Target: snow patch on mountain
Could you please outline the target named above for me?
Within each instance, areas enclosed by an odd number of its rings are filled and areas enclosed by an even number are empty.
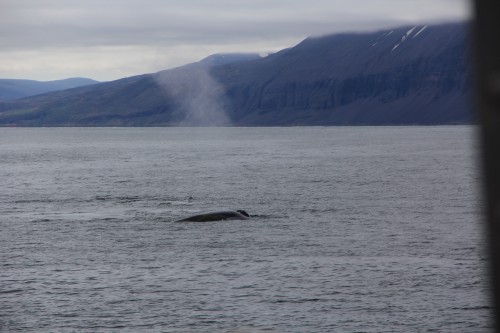
[[[391,53],[393,51],[403,43],[411,34],[411,33],[418,27],[414,26],[405,33],[402,37],[399,43],[398,43],[391,49]]]
[[[425,26],[418,31],[412,38],[415,38],[416,37],[428,27],[426,24]]]

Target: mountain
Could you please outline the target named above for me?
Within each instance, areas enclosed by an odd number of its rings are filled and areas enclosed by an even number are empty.
[[[86,78],[68,78],[68,79],[49,81],[22,80],[18,79],[0,79],[0,100],[12,100],[21,98],[45,93],[53,91],[68,89],[83,86],[99,83],[97,81]]]
[[[248,63],[241,66],[221,67],[214,69],[216,77],[227,87],[227,93],[230,97],[232,117],[237,124],[268,125],[330,125],[438,124],[467,123],[471,121],[471,80],[468,70],[468,26],[462,23],[433,26],[406,27],[365,34],[343,34],[307,39],[295,47],[265,58],[257,65]]]
[[[0,103],[0,124],[16,124],[22,126],[205,126],[218,125],[264,126],[315,125],[359,125],[464,124],[472,122],[471,102],[471,80],[468,56],[468,23],[452,23],[432,26],[412,26],[367,33],[350,33],[308,38],[295,46],[264,57],[213,56],[196,63],[152,74],[148,74],[6,102]]]

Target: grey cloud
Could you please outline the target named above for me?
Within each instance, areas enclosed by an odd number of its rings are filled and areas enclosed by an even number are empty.
[[[86,45],[152,45],[179,41],[200,42],[222,42],[231,43],[260,38],[281,38],[299,34],[303,36],[346,30],[370,29],[398,24],[404,21],[459,17],[461,9],[447,1],[414,0],[410,1],[366,0],[337,1],[333,0],[291,1],[230,1],[226,0],[210,1],[185,0],[181,1],[137,0],[103,1],[29,0],[20,1],[6,0],[0,5],[3,13],[0,28],[2,32],[0,41],[3,48],[27,48],[37,46],[57,46],[66,47]]]
[[[0,66],[0,77],[20,77],[31,78],[45,76],[49,66],[58,78],[66,76],[67,68],[71,68],[71,75],[85,75],[102,79],[117,78],[110,74],[105,77],[105,73],[123,73],[125,68],[134,68],[126,72],[131,75],[143,73],[155,69],[159,70],[202,58],[213,52],[241,51],[248,52],[264,52],[290,46],[308,36],[347,31],[371,30],[406,24],[456,20],[468,18],[467,0],[249,0],[86,0],[0,0],[0,56],[3,60]],[[31,68],[29,72],[23,73],[22,68]],[[145,58],[143,68],[138,65]],[[81,73],[74,73],[80,65]],[[120,49],[128,49],[125,54]],[[37,54],[30,58],[28,54]],[[110,61],[116,55],[116,61]]]

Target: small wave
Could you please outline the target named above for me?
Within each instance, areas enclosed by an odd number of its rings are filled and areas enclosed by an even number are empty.
[[[10,290],[0,290],[0,294],[4,294],[19,293],[25,291],[22,289],[12,289]]]
[[[81,314],[77,313],[65,313],[57,314],[57,313],[53,315],[57,317],[68,318],[75,318],[79,316]]]
[[[55,221],[52,219],[45,218],[41,218],[39,219],[35,219],[30,222],[35,223],[43,223]]]
[[[18,204],[28,204],[41,203],[45,204],[50,203],[62,203],[69,202],[78,201],[77,199],[73,198],[45,198],[41,199],[23,199],[15,200],[11,203]]]
[[[303,299],[282,299],[270,300],[270,303],[287,303],[296,304],[312,302],[319,302],[328,301],[328,300],[320,298],[305,298]]]
[[[107,195],[105,196],[95,196],[94,200],[99,201],[117,201],[123,203],[127,203],[140,201],[146,199],[140,196],[111,196]]]
[[[251,214],[251,218],[256,219],[268,219],[281,217],[283,216],[274,215],[258,214]]]
[[[333,208],[318,209],[314,208],[303,208],[305,209],[301,209],[300,212],[315,213],[326,213],[335,212],[339,209]]]
[[[469,310],[467,311],[482,310],[493,309],[493,307],[492,306],[484,305],[477,305],[479,306],[461,307],[454,307],[451,309],[458,310]]]

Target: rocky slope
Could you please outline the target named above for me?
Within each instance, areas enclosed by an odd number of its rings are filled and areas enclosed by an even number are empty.
[[[213,68],[214,74],[225,86],[231,102],[231,116],[238,124],[279,125],[308,124],[321,125],[344,124],[441,124],[466,123],[471,121],[470,83],[467,37],[467,26],[463,24],[450,24],[441,26],[428,27],[424,26],[408,27],[369,34],[346,34],[307,39],[295,47],[269,57],[257,63],[249,63],[239,66]]]
[[[228,125],[260,126],[293,125],[366,125],[463,124],[472,122],[471,102],[471,83],[468,54],[468,23],[456,23],[433,26],[405,27],[370,33],[352,33],[310,38],[293,47],[262,58],[254,56],[226,57],[213,57],[200,62],[169,70],[8,102],[0,103],[0,124],[14,124],[24,126],[173,126],[178,125],[195,126]]]

